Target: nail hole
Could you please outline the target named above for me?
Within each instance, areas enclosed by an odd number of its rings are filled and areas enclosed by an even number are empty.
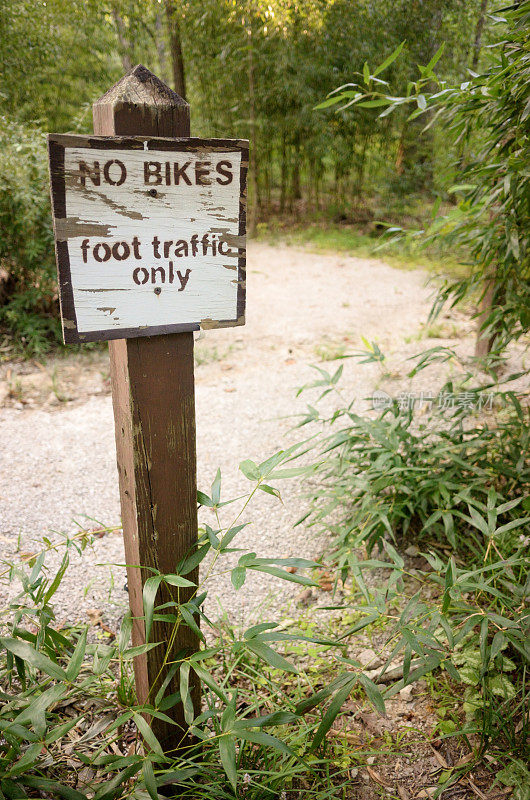
[[[162,290],[160,287],[156,287],[154,290],[154,292],[156,295],[160,295]]]
[[[153,188],[154,189],[149,190],[149,194],[153,197],[156,197],[157,195],[157,190]]]

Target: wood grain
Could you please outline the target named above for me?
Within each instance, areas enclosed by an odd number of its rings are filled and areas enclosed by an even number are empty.
[[[122,339],[109,342],[120,491],[130,603],[133,619],[133,644],[138,645],[145,641],[142,598],[143,584],[150,574],[149,567],[168,573],[174,572],[177,562],[196,547],[197,531],[195,419],[193,361],[193,334],[189,332],[147,337]],[[143,68],[136,67],[94,105],[94,127],[97,134],[185,136],[189,134],[189,107],[167,87]],[[152,701],[168,669],[163,660],[174,626],[155,621],[151,639],[164,644],[135,659],[136,688],[139,702]],[[186,743],[183,710],[180,703],[166,711],[176,726],[153,718],[150,725],[167,753]],[[173,662],[199,649],[199,639],[188,627],[180,626],[168,659]],[[200,689],[197,682],[191,687],[195,710],[200,708]],[[178,682],[173,678],[165,694],[178,692]],[[157,597],[158,604],[169,600],[169,592],[161,591]],[[190,591],[180,590],[179,601],[187,601]],[[187,576],[190,580],[198,581],[198,570]]]

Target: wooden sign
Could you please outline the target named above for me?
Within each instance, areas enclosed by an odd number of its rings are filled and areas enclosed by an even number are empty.
[[[245,264],[246,176],[248,164],[248,142],[239,140],[102,136],[49,135],[48,139],[56,248],[64,341],[68,343],[146,336],[244,324],[245,300]]]

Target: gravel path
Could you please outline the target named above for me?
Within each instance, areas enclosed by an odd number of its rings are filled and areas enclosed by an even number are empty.
[[[197,403],[199,488],[208,488],[219,465],[223,475],[223,493],[227,499],[245,491],[246,483],[236,468],[243,458],[262,460],[301,435],[290,433],[292,414],[304,410],[305,398],[295,399],[295,389],[314,377],[310,366],[340,350],[362,348],[360,337],[378,341],[384,352],[392,351],[395,365],[418,350],[418,343],[403,341],[415,335],[426,319],[431,291],[426,286],[426,272],[397,270],[379,261],[313,253],[252,242],[249,248],[247,327],[208,332],[197,345],[196,393]],[[37,366],[4,370],[4,406],[0,410],[0,553],[12,557],[18,542],[19,554],[38,550],[38,541],[50,531],[72,532],[77,526],[98,527],[87,516],[109,526],[120,522],[112,411],[105,354],[88,355]],[[124,570],[116,565],[124,560],[121,533],[111,533],[97,540],[95,548],[73,561],[57,599],[60,620],[86,618],[87,611],[101,608],[104,620],[113,627],[125,607]],[[291,526],[304,509],[298,482],[283,487],[284,505],[261,492],[246,516],[253,522],[238,537],[237,545],[265,556],[316,556],[322,546],[311,529]],[[298,593],[301,588],[255,573],[237,593],[225,573],[211,578],[208,611],[215,617],[223,608],[236,622]],[[377,368],[349,359],[344,362],[343,389],[363,404],[378,378]],[[108,581],[112,571],[114,589]]]

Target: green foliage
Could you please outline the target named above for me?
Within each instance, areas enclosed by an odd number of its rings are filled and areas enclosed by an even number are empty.
[[[3,233],[0,242],[0,329],[9,330],[17,346],[32,354],[42,354],[60,335],[60,324],[57,317],[58,308],[55,280],[55,263],[53,249],[53,239],[50,221],[49,184],[44,134],[1,117],[0,122],[0,224]]]
[[[436,77],[434,70],[443,54],[441,47],[427,65],[419,68],[420,78],[407,84],[406,94],[399,96],[389,92],[390,85],[377,76],[385,64],[371,73],[368,68],[363,72],[363,83],[352,83],[337,90],[322,105],[327,107],[341,104],[341,108],[384,107],[379,116],[385,123],[392,113],[405,108],[409,110],[408,121],[423,120],[427,132],[436,124],[443,124],[458,157],[456,176],[458,183],[448,191],[460,199],[453,211],[438,216],[426,231],[412,231],[409,236],[422,238],[426,245],[436,242],[439,247],[460,250],[472,265],[471,276],[449,283],[437,299],[437,310],[448,300],[454,304],[477,292],[482,299],[491,293],[480,319],[482,335],[493,340],[498,351],[530,328],[530,251],[529,240],[530,220],[530,178],[527,168],[530,152],[530,2],[526,0],[507,9],[496,18],[497,42],[491,49],[488,67],[481,75],[471,72],[468,80],[452,84]],[[400,239],[402,231],[392,227],[389,232]],[[399,58],[399,47],[387,60]]]
[[[47,540],[45,549],[22,564],[8,565],[2,577],[9,585],[12,599],[3,613],[4,636],[0,638],[0,731],[0,791],[8,798],[30,796],[35,788],[72,800],[157,797],[167,786],[184,796],[210,800],[236,797],[244,790],[245,797],[259,799],[303,786],[318,789],[320,798],[333,797],[336,785],[349,781],[347,770],[319,756],[322,739],[356,685],[381,713],[385,710],[380,690],[364,677],[358,664],[342,665],[341,674],[329,682],[324,692],[313,694],[314,676],[288,658],[288,649],[319,647],[333,663],[333,652],[342,646],[332,637],[312,635],[298,627],[263,621],[241,632],[222,622],[214,623],[203,613],[207,583],[220,558],[239,552],[234,541],[244,525],[239,519],[258,490],[278,497],[279,492],[270,482],[315,471],[313,467],[292,466],[300,447],[283,450],[260,464],[245,460],[240,468],[251,484],[250,492],[237,500],[221,500],[221,475],[218,471],[209,493],[199,492],[199,501],[215,524],[202,527],[197,549],[184,558],[171,575],[152,574],[145,582],[143,599],[148,643],[130,647],[132,620],[128,613],[115,640],[100,641],[85,627],[58,630],[52,600],[67,571],[71,553],[81,553],[91,542],[84,531],[56,546]],[[131,660],[150,649],[167,645],[149,640],[153,621],[167,621],[175,634],[182,625],[192,628],[204,642],[201,651],[176,659],[170,645],[166,653],[166,680],[146,705],[137,704],[132,685]],[[197,743],[166,756],[145,718],[145,714],[166,720],[177,702],[183,705],[187,729]],[[260,571],[304,585],[315,583],[302,572],[316,568],[317,563],[300,559],[265,559],[246,552],[231,570]],[[193,708],[190,688],[196,680],[201,682],[204,700],[202,709]],[[46,558],[49,551],[63,552],[56,571],[46,569]],[[206,564],[199,586],[186,578],[199,562]],[[237,502],[239,507],[229,523],[223,523],[219,512]],[[179,589],[194,590],[186,603],[179,596]],[[86,782],[77,777],[82,768],[90,768]],[[162,585],[171,599],[160,604]],[[167,687],[176,675],[178,692]],[[20,583],[20,591],[14,596],[14,580]],[[285,571],[295,565],[297,573]]]
[[[460,77],[473,52],[474,33],[481,7],[480,0],[424,0],[411,16],[408,1],[351,4],[350,0],[314,0],[234,3],[230,0],[189,0],[185,3],[132,0],[50,0],[42,2],[0,0],[0,70],[4,78],[0,95],[0,112],[9,127],[23,124],[25,131],[38,130],[91,132],[90,104],[136,63],[141,62],[172,84],[178,43],[182,50],[188,99],[191,105],[194,135],[249,137],[252,144],[249,183],[249,226],[254,232],[257,215],[286,214],[304,217],[324,213],[336,223],[351,222],[370,234],[380,229],[375,221],[381,216],[400,225],[409,220],[408,208],[414,195],[431,195],[446,157],[445,146],[434,139],[423,144],[414,131],[409,134],[403,115],[388,116],[379,127],[375,123],[379,108],[360,108],[356,115],[327,109],[315,114],[314,107],[335,86],[365,72],[364,65],[383,62],[387,54],[406,39],[399,59],[387,64],[383,74],[393,88],[412,77],[417,63],[426,63],[443,39],[448,42],[440,67],[445,77]],[[29,352],[41,353],[59,332],[51,313],[47,286],[41,298],[20,285],[14,294],[21,294],[19,303],[5,314],[5,326],[18,346],[26,341]],[[27,206],[40,208],[48,196],[48,189],[35,184],[26,196]],[[23,151],[11,151],[9,163],[23,169]],[[35,261],[33,276],[39,287],[42,268]],[[13,242],[17,230],[8,219],[8,240]],[[16,246],[8,254],[13,263],[17,258]],[[51,247],[41,260],[51,263]]]
[[[334,534],[336,547],[347,552],[366,543],[370,550],[388,534],[399,541],[412,538],[435,545],[441,544],[454,548],[480,549],[482,537],[498,521],[495,515],[486,523],[477,522],[466,510],[468,504],[482,506],[491,490],[498,493],[499,504],[507,504],[499,523],[514,526],[506,530],[507,534],[515,528],[514,521],[521,516],[521,510],[511,499],[524,497],[530,488],[530,437],[528,427],[528,410],[524,412],[512,392],[497,393],[495,402],[504,407],[494,428],[484,420],[466,419],[470,407],[480,395],[480,390],[462,392],[465,403],[453,409],[444,409],[443,402],[456,396],[452,385],[447,385],[431,401],[432,411],[418,419],[413,410],[394,400],[374,418],[357,414],[347,407],[336,410],[330,418],[321,418],[312,405],[302,423],[321,423],[325,432],[320,444],[325,461],[320,470],[320,482],[313,495],[313,517]],[[325,374],[318,385],[333,388],[332,377]],[[462,526],[467,530],[466,536],[458,538]],[[522,518],[519,524],[522,529],[529,520]]]
[[[121,68],[112,17],[108,8],[95,0],[49,0],[42,2],[0,0],[0,69],[4,77],[0,99],[0,112],[27,125],[38,123],[47,131],[62,131],[75,128],[91,131],[90,103],[119,77]],[[123,14],[132,3],[119,3],[123,8]],[[146,4],[140,3],[135,6],[138,12]],[[142,36],[137,31],[138,40],[142,43]]]
[[[319,441],[319,455],[327,457],[320,470],[322,479],[313,492],[312,519],[332,533],[333,557],[344,581],[351,578],[369,614],[377,610],[393,622],[388,641],[393,648],[383,672],[397,655],[403,660],[403,678],[385,696],[438,669],[445,670],[452,684],[460,687],[467,719],[461,730],[465,736],[480,734],[481,748],[502,744],[523,757],[527,755],[529,633],[528,592],[530,569],[528,550],[530,467],[529,411],[513,392],[474,385],[471,374],[462,377],[461,405],[451,409],[443,398],[456,396],[450,383],[428,401],[421,418],[411,407],[385,397],[382,411],[369,416],[357,415],[346,402],[325,419],[312,404],[301,424],[320,423],[325,431]],[[411,232],[409,239],[459,250],[471,264],[470,275],[447,284],[434,301],[433,317],[449,299],[454,304],[477,294],[485,301],[479,317],[482,335],[493,339],[497,353],[529,329],[530,286],[528,176],[529,138],[530,3],[526,0],[502,12],[500,37],[484,73],[454,85],[436,78],[434,69],[444,53],[441,46],[415,81],[409,80],[405,95],[396,94],[380,74],[399,61],[401,45],[375,70],[366,63],[358,81],[338,88],[320,107],[377,110],[384,126],[391,115],[409,109],[408,124],[423,120],[426,132],[441,121],[457,156],[457,184],[451,191],[463,198],[453,210],[436,218],[428,230]],[[438,347],[419,355],[410,377],[433,362],[457,358],[450,349]],[[410,569],[392,544],[412,541],[423,566]],[[475,413],[480,391],[496,389],[496,416]],[[313,385],[324,396],[337,389],[340,368],[333,376],[319,368],[320,378]],[[390,571],[382,591],[365,580],[366,570]],[[450,719],[439,724],[442,734],[454,735],[463,724]],[[388,233],[394,241],[403,239],[402,228],[390,227]],[[383,362],[372,346],[363,361]],[[485,367],[495,375],[494,357]],[[381,558],[369,557],[377,545]],[[369,555],[363,559],[358,548],[364,547]]]
[[[527,730],[528,690],[524,681],[530,658],[528,597],[530,570],[527,535],[530,525],[530,455],[529,410],[522,408],[514,392],[500,392],[496,395],[497,411],[495,422],[469,418],[469,405],[443,412],[437,402],[449,391],[454,398],[453,386],[445,386],[427,411],[419,417],[396,401],[372,416],[357,415],[348,405],[323,418],[312,404],[300,424],[321,424],[323,432],[315,444],[321,462],[319,482],[312,491],[312,520],[331,534],[331,556],[345,583],[350,578],[363,600],[356,608],[368,615],[377,612],[389,620],[388,640],[393,648],[383,671],[397,655],[404,664],[404,678],[388,690],[386,697],[438,668],[447,670],[450,681],[463,686],[468,723],[463,728],[465,736],[479,732],[483,748],[501,740],[515,751],[524,752]],[[320,379],[303,389],[318,388],[322,396],[338,391],[339,370],[333,376],[319,367]],[[416,543],[414,550],[424,565],[410,569],[393,546]],[[385,574],[383,588],[378,590],[364,576],[370,569]],[[479,388],[464,394],[473,405]],[[372,348],[364,360],[375,360]],[[440,727],[448,736],[456,729]],[[379,548],[379,559],[370,555]]]

